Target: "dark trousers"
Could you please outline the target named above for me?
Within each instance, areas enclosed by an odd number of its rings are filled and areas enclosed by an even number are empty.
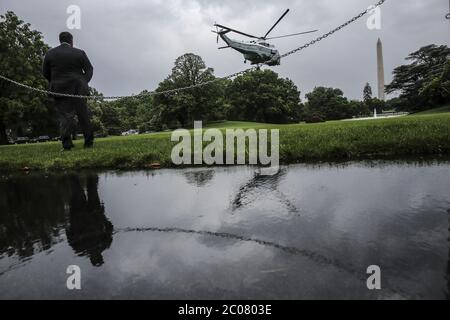
[[[75,116],[77,116],[79,125],[80,125],[84,135],[84,143],[86,147],[91,147],[94,141],[94,137],[90,119],[90,114],[88,108],[86,99],[70,98],[56,98],[55,101],[59,119],[61,139],[64,149],[71,149],[73,146],[72,139],[72,135],[75,130]]]

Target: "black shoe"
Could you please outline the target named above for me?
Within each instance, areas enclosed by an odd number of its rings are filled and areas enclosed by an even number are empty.
[[[85,146],[84,144],[84,149],[93,149],[94,145],[93,147],[93,144],[86,144]]]
[[[71,151],[72,148],[62,148],[61,152],[64,153],[62,152],[67,152]]]

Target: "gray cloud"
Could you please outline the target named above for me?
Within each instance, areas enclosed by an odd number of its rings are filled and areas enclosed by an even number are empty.
[[[1,0],[0,13],[12,10],[44,35],[46,41],[52,46],[57,46],[57,33],[66,29],[67,7],[72,4],[80,6],[82,13],[82,29],[74,32],[76,45],[87,52],[95,67],[95,74],[92,85],[107,95],[119,95],[137,93],[144,89],[153,90],[170,72],[176,57],[189,51],[201,55],[210,67],[214,68],[217,76],[223,76],[246,68],[241,55],[234,51],[216,50],[215,37],[210,31],[215,21],[255,34],[263,34],[287,7],[292,11],[273,33],[274,35],[298,32],[311,29],[320,29],[320,33],[327,32],[372,4],[376,0],[317,0],[299,1],[291,0],[271,1],[243,0],[213,1],[201,0],[130,0],[126,1],[50,0]],[[363,85],[368,81],[376,88],[376,41],[378,37],[383,38],[387,81],[391,80],[392,69],[402,63],[406,55],[424,45],[432,43],[450,45],[450,22],[444,18],[449,9],[447,0],[388,0],[382,10],[382,31],[368,31],[364,18],[341,32],[302,52],[284,59],[281,66],[274,68],[281,76],[290,78],[296,83],[303,94],[320,85],[340,87],[349,98],[361,98]],[[281,39],[274,42],[282,53],[299,46],[318,35],[309,35],[298,38]]]

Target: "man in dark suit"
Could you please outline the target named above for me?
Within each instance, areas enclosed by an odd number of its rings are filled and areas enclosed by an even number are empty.
[[[89,95],[89,88],[88,84],[93,76],[93,68],[85,52],[79,49],[73,48],[73,36],[68,32],[62,32],[59,36],[61,45],[48,51],[45,57],[43,67],[43,74],[50,84],[50,91],[57,93],[71,94],[76,95]],[[55,97],[55,102],[59,118],[63,150],[68,151],[73,148],[72,138],[71,136],[74,130],[74,125],[75,115],[77,115],[78,121],[83,131],[85,143],[85,148],[91,148],[93,145],[94,138],[86,99],[77,98]]]

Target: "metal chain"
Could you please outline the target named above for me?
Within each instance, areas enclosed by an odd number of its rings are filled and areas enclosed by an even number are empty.
[[[256,69],[256,66],[227,76],[226,77],[216,78],[212,80],[181,88],[172,89],[163,91],[157,91],[147,92],[135,95],[127,96],[107,96],[85,95],[76,95],[72,94],[58,93],[54,92],[33,87],[17,81],[13,80],[2,75],[0,75],[0,79],[2,79],[15,85],[38,93],[50,95],[55,97],[78,98],[82,99],[103,100],[113,100],[125,98],[137,98],[160,95],[165,94],[171,94],[205,86],[219,81],[228,79],[233,78],[250,71]]]
[[[185,87],[162,91],[157,91],[147,92],[135,95],[127,96],[106,96],[84,95],[78,95],[59,93],[54,92],[33,87],[11,79],[0,74],[0,78],[15,85],[38,93],[50,95],[55,97],[78,98],[82,99],[105,100],[113,100],[125,98],[139,98],[149,96],[153,96],[165,94],[172,94],[193,89],[202,87],[219,81],[233,78],[253,70],[257,69],[257,67],[254,67],[223,77]],[[281,55],[281,59],[305,49],[330,36],[356,21],[368,13],[371,9],[369,8],[338,27],[323,35],[300,47]],[[371,8],[374,8],[381,6],[387,0],[381,0]]]

